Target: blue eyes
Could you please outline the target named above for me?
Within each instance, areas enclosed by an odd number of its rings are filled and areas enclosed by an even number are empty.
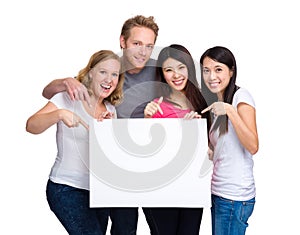
[[[99,74],[103,76],[107,76],[108,74],[108,72],[104,70],[100,70],[99,73]],[[118,78],[119,76],[119,74],[117,73],[113,73],[110,75],[114,78]]]

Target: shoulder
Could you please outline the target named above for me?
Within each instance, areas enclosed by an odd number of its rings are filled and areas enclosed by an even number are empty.
[[[71,106],[74,106],[74,103],[72,103],[77,101],[72,101],[70,98],[70,97],[67,92],[60,92],[56,94],[50,99],[50,103],[51,102],[57,106],[59,108],[67,108]]]
[[[255,107],[255,102],[252,96],[248,90],[242,87],[238,89],[234,95],[233,100],[233,105],[236,106],[240,103],[246,103],[254,107]]]
[[[115,112],[115,110],[116,110],[114,105],[113,105],[109,102],[108,101],[104,101],[104,103],[106,107],[109,112]]]
[[[60,100],[71,101],[71,100],[67,92],[65,91],[57,93],[49,100],[52,101],[56,101]]]

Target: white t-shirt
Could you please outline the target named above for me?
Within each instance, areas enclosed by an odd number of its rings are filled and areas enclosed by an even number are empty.
[[[256,193],[253,171],[253,162],[252,155],[240,143],[230,120],[228,122],[228,131],[226,134],[219,136],[218,130],[210,133],[210,139],[215,149],[213,160],[214,166],[212,178],[211,190],[212,194],[233,200],[244,201],[252,199]],[[232,104],[236,110],[239,103],[247,103],[255,108],[255,103],[251,95],[246,89],[241,88],[236,91]]]
[[[67,127],[61,120],[57,124],[56,140],[57,144],[57,150],[58,150],[55,162],[52,168],[49,176],[50,180],[56,183],[64,184],[75,187],[89,190],[89,136],[88,131],[82,125],[72,128]],[[71,101],[68,94],[65,92],[61,92],[52,97],[50,101],[60,109],[67,109],[77,114],[84,121],[88,124],[93,119],[86,111],[81,101]],[[116,118],[116,112],[115,107],[108,102],[104,102],[108,111],[113,112]]]

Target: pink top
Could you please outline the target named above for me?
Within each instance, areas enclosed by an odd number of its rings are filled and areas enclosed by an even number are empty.
[[[163,112],[163,114],[162,114],[159,112],[155,113],[152,117],[153,118],[182,118],[188,113],[192,110],[188,109],[181,109],[173,104],[169,102],[165,101],[162,101],[161,105],[160,103],[160,106]],[[153,100],[156,102],[158,101],[158,98]]]

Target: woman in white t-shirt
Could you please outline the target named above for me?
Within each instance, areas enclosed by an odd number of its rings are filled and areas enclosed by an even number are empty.
[[[90,96],[90,102],[78,100],[71,100],[66,91],[58,93],[41,109],[30,117],[27,121],[26,126],[26,130],[33,134],[40,134],[53,125],[57,123],[57,128],[56,139],[58,152],[53,166],[50,173],[46,191],[48,203],[50,208],[65,228],[69,234],[75,235],[79,234],[100,235],[105,235],[108,221],[109,212],[109,208],[89,208],[89,154],[88,131],[88,123],[94,119],[101,120],[108,118],[116,118],[116,111],[114,105],[118,104],[122,99],[123,73],[120,72],[121,68],[120,59],[118,55],[109,50],[101,50],[92,55],[86,67],[79,71],[77,78],[87,89]]]
[[[258,151],[259,144],[256,123],[256,112],[254,100],[247,90],[236,85],[237,68],[235,58],[231,51],[225,47],[217,46],[205,51],[200,59],[201,73],[201,84],[202,92],[209,106],[202,113],[210,111],[213,117],[213,121],[209,136],[210,144],[209,154],[214,164],[211,186],[212,198],[212,235],[244,235],[249,224],[247,222],[252,213],[254,208],[256,192],[253,171],[253,160],[252,156]]]

